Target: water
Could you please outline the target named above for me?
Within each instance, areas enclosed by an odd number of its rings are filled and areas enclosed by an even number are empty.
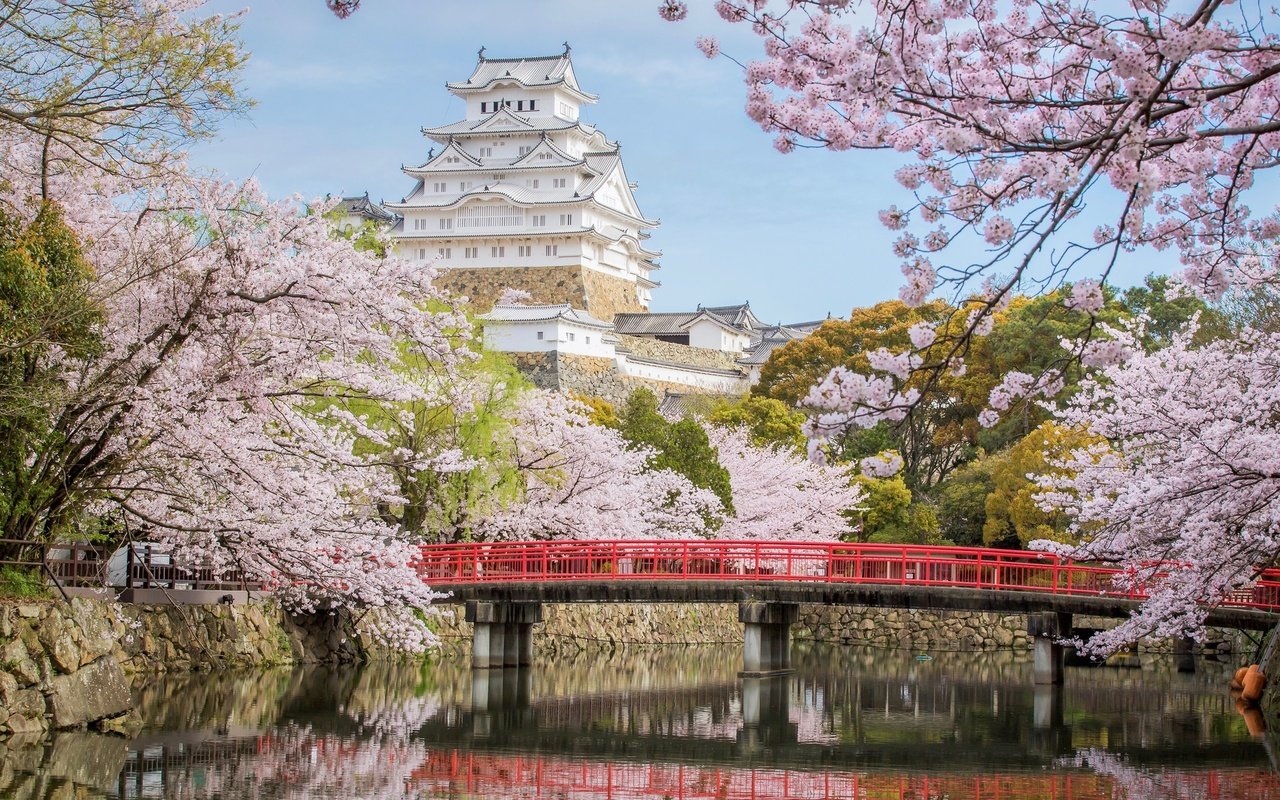
[[[0,797],[26,798],[246,798],[524,798],[650,800],[715,800],[849,798],[872,800],[987,800],[997,798],[1280,798],[1266,740],[1252,738],[1226,691],[1227,666],[1200,661],[1195,675],[1177,674],[1171,661],[1145,657],[1141,668],[1068,668],[1065,687],[1033,688],[1027,655],[940,653],[924,662],[908,651],[797,647],[795,675],[766,679],[740,679],[737,646],[704,648],[656,648],[562,658],[525,670],[474,672],[463,662],[202,675],[161,677],[137,688],[137,700],[147,727],[132,740],[89,733],[64,734],[11,749],[0,769]]]

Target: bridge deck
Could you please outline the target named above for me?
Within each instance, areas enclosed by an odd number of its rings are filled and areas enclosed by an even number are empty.
[[[1047,553],[974,548],[831,543],[739,542],[712,540],[520,542],[423,546],[417,570],[433,589],[453,593],[447,601],[542,602],[669,602],[730,603],[744,601],[1027,613],[1051,611],[1113,617],[1128,617],[1146,597],[1145,580],[1162,577],[1159,571],[1147,576],[1113,566],[1072,562]],[[1226,596],[1204,598],[1210,625],[1266,631],[1280,621],[1280,571],[1269,570]],[[1176,567],[1167,564],[1159,568],[1164,574]]]

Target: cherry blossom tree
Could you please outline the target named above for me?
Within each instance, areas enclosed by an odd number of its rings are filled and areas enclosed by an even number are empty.
[[[1254,184],[1280,160],[1280,125],[1273,114],[1280,83],[1273,11],[1209,1],[1178,7],[1147,0],[1128,0],[1105,13],[1084,2],[1017,0],[1007,9],[992,0],[889,0],[879,3],[820,0],[718,0],[714,8],[728,22],[747,25],[762,39],[764,57],[744,65],[748,113],[785,153],[799,146],[896,151],[907,162],[896,172],[907,199],[881,211],[880,220],[900,235],[892,248],[905,278],[900,297],[913,306],[946,287],[973,301],[948,336],[914,335],[912,351],[887,354],[871,375],[834,374],[808,399],[820,415],[809,432],[820,439],[847,426],[899,420],[921,400],[922,392],[901,391],[902,371],[925,371],[936,377],[958,368],[969,338],[988,329],[990,317],[1022,289],[1054,288],[1076,269],[1068,306],[1093,314],[1102,307],[1102,288],[1120,254],[1144,248],[1177,252],[1183,281],[1207,297],[1219,297],[1231,284],[1269,278],[1272,265],[1256,255],[1258,243],[1280,236],[1280,214]],[[1019,382],[1022,400],[1052,395],[1061,376],[1052,369]],[[989,249],[977,262],[947,258],[951,244],[977,238]],[[685,2],[663,0],[658,12],[669,21],[685,18]],[[697,44],[709,58],[722,53],[717,41],[705,36]],[[1086,204],[1098,223],[1092,232],[1081,230]],[[983,420],[994,424],[998,407]]]
[[[526,489],[522,499],[478,525],[478,534],[491,539],[575,538],[582,539],[690,538],[709,534],[706,520],[719,518],[723,507],[714,492],[694,486],[688,479],[670,469],[651,469],[648,464],[653,454],[649,448],[630,446],[617,430],[590,423],[590,408],[563,395],[531,390],[519,402],[513,431],[515,467],[525,475]]]
[[[1062,423],[1089,431],[1107,440],[1075,450],[1058,464],[1060,471],[1041,476],[1043,505],[1064,510],[1072,517],[1071,530],[1086,543],[1066,550],[1074,557],[1120,562],[1130,568],[1132,585],[1144,587],[1151,597],[1137,615],[1094,639],[1090,646],[1100,652],[1142,636],[1202,636],[1205,607],[1250,584],[1260,567],[1276,562],[1280,549],[1280,335],[1249,332],[1239,339],[1192,346],[1193,330],[1178,335],[1168,347],[1151,352],[1142,351],[1138,330],[1123,329],[1112,332],[1117,346],[1132,351],[1127,359],[1098,371],[1060,415]],[[1041,541],[1031,546],[1062,551],[1064,547]]]
[[[727,427],[709,426],[707,432],[712,445],[718,450],[720,463],[729,471],[735,513],[727,518],[718,532],[719,538],[811,541],[838,540],[851,529],[846,513],[859,505],[865,496],[840,469],[808,461],[791,449],[778,446],[759,446],[752,443],[750,431],[744,426]]]
[[[394,259],[380,260],[330,236],[326,221],[293,201],[270,202],[252,182],[239,185],[170,174],[162,181],[127,179],[64,159],[65,169],[50,174],[43,168],[46,142],[16,133],[0,142],[6,180],[0,190],[0,206],[11,218],[33,219],[46,202],[56,203],[92,272],[88,304],[100,310],[96,348],[29,347],[5,356],[27,359],[27,371],[50,386],[45,423],[15,442],[4,523],[6,536],[45,541],[91,514],[119,514],[134,534],[174,544],[181,559],[270,581],[289,607],[308,612],[350,606],[421,606],[433,597],[408,565],[417,550],[400,529],[377,515],[378,507],[400,500],[385,449],[362,453],[353,446],[358,436],[381,442],[381,431],[333,400],[355,398],[392,407],[409,402],[435,402],[470,350],[456,346],[471,331],[467,319],[431,286],[432,271]],[[394,462],[446,470],[466,467],[455,451],[416,452],[400,449]],[[411,647],[426,643],[421,625],[408,625]],[[421,368],[410,373],[398,368],[408,353]]]

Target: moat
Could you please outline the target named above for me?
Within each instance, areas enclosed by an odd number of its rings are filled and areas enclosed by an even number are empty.
[[[1251,736],[1225,687],[1231,665],[1201,659],[1194,674],[1177,673],[1171,658],[1143,655],[1140,667],[1068,668],[1062,687],[1033,687],[1029,653],[920,653],[903,650],[796,646],[794,674],[769,678],[740,678],[741,654],[734,645],[632,649],[555,659],[543,656],[532,670],[472,670],[464,658],[429,664],[175,675],[145,679],[134,689],[144,728],[130,739],[85,731],[10,743],[0,774],[0,796],[8,798],[637,798],[1084,798],[1280,798],[1268,740]]]

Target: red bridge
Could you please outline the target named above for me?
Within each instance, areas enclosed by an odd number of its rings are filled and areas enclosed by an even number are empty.
[[[1037,679],[1060,681],[1060,650],[1054,640],[1069,634],[1071,614],[1128,617],[1147,595],[1132,573],[1113,566],[1069,561],[1051,554],[994,549],[898,545],[700,540],[624,540],[478,543],[423,546],[417,572],[433,588],[451,593],[450,602],[467,602],[467,620],[476,624],[475,666],[512,666],[530,661],[529,625],[541,621],[541,602],[677,602],[738,603],[746,634],[745,671],[751,674],[788,668],[789,628],[799,604],[848,605],[987,611],[1032,615],[1028,624],[1045,650],[1044,669],[1037,671]],[[1204,598],[1210,626],[1268,630],[1280,619],[1280,570],[1264,570],[1248,588],[1225,596]]]

